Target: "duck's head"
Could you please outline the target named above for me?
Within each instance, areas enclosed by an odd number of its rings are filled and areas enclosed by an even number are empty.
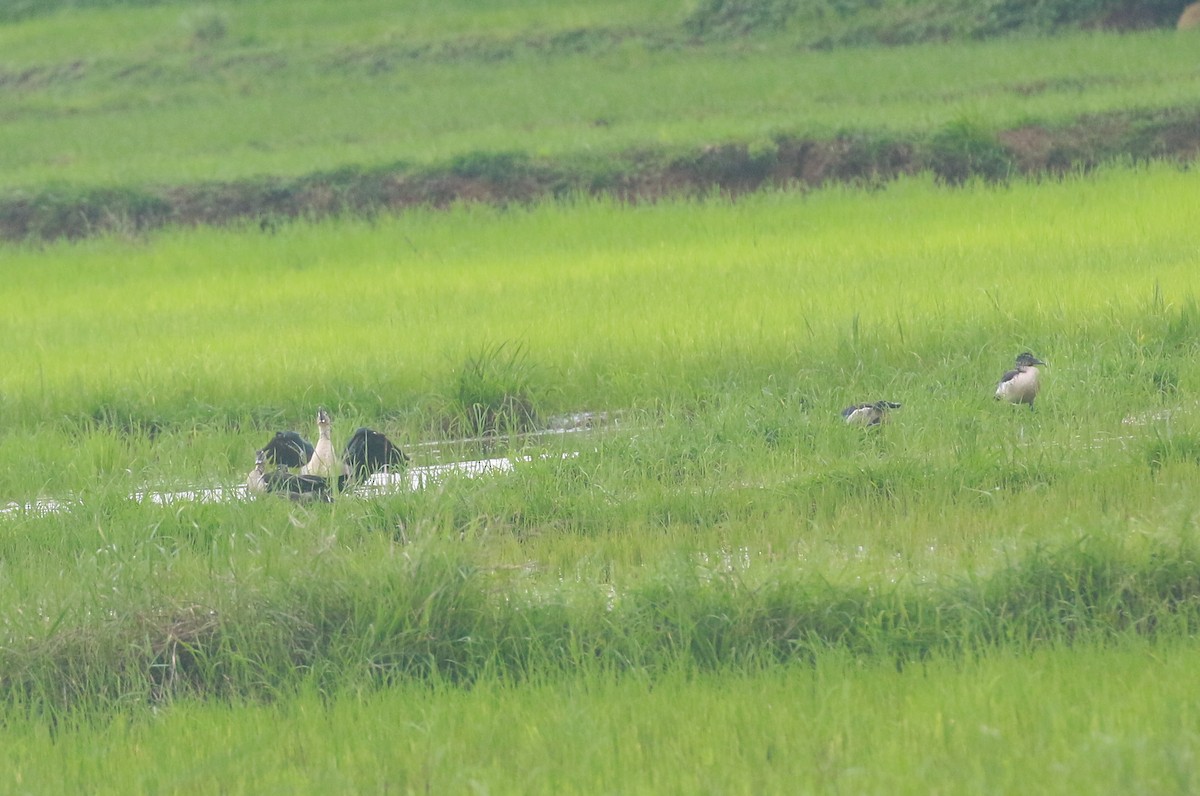
[[[317,422],[319,426],[330,426],[332,421],[328,411],[323,407],[319,407],[317,415]]]

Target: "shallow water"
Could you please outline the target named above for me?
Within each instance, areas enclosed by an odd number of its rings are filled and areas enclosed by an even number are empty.
[[[448,477],[457,475],[471,477],[512,471],[516,463],[533,461],[533,456],[517,456],[465,461],[410,467],[399,473],[378,473],[353,490],[355,495],[372,496],[427,488]],[[233,486],[200,487],[171,492],[139,491],[129,496],[131,500],[162,505],[184,502],[218,503],[236,500],[255,499],[255,495],[250,494],[245,484]],[[43,499],[24,504],[10,502],[0,509],[0,515],[17,514],[43,515],[67,511],[84,501],[78,500]],[[577,456],[578,452],[565,452],[560,457],[571,458]],[[554,455],[544,455],[537,458],[554,458]]]

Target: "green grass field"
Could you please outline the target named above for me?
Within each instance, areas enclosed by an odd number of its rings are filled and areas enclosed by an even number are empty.
[[[1092,695],[1106,730],[1038,708],[1111,656],[1169,688],[1169,660],[1193,660],[1196,498],[1196,231],[1187,221],[1195,177],[1175,168],[1112,169],[1086,179],[952,190],[914,179],[871,193],[837,190],[623,207],[600,199],[519,210],[467,209],[256,230],[172,231],[142,239],[10,248],[4,495],[82,501],[68,513],[11,513],[0,520],[8,710],[73,723],[70,736],[86,749],[102,743],[90,728],[128,727],[111,744],[114,779],[122,788],[187,787],[189,766],[201,766],[233,790],[285,786],[306,770],[283,743],[280,759],[252,772],[204,745],[250,743],[246,720],[291,736],[339,732],[309,721],[385,726],[409,691],[428,709],[480,712],[531,699],[526,728],[564,723],[563,694],[582,700],[611,740],[581,729],[545,740],[547,763],[521,781],[512,765],[544,747],[516,735],[492,751],[455,749],[441,723],[381,765],[379,735],[311,759],[313,790],[342,783],[430,783],[456,789],[474,772],[494,789],[693,789],[699,776],[724,790],[777,789],[802,771],[817,791],[855,780],[865,789],[921,790],[939,755],[977,755],[978,767],[943,775],[947,789],[994,778],[1016,791],[1041,782],[1050,770],[1184,793],[1194,773],[1185,747],[1148,733],[1148,726],[1195,733],[1177,691],[1145,692],[1143,706],[1127,713]],[[308,428],[314,405],[330,405],[343,432],[361,421],[384,429],[413,452],[416,466],[498,453],[548,454],[509,473],[307,509],[275,501],[155,506],[129,502],[136,489],[240,483],[254,451],[276,427]],[[810,740],[777,741],[801,753],[761,769],[770,744],[751,740],[724,765],[722,734],[660,735],[684,720],[678,703],[711,704],[762,737],[809,738],[783,723],[754,724],[792,681],[846,666],[865,688],[922,688],[931,655],[967,702],[954,720],[972,728],[943,753],[887,740],[898,719],[849,707],[837,724],[813,730]],[[524,395],[542,418],[590,409],[619,417],[616,427],[570,436],[451,446],[469,374]],[[1030,348],[1050,362],[1037,411],[996,404],[990,396],[1015,351]],[[96,769],[53,766],[40,718],[13,725],[15,763],[31,780],[69,785]],[[155,773],[136,774],[122,762],[166,710],[163,741],[194,750]],[[867,433],[844,426],[839,408],[881,396],[904,402],[889,426]],[[630,774],[631,738],[663,738],[656,760],[708,760],[720,776],[673,764]],[[983,697],[972,665],[1031,679],[1051,657],[1062,674]],[[644,709],[645,689],[667,676],[677,697]],[[913,723],[949,720],[915,691]],[[190,712],[225,741],[187,740]],[[820,688],[799,709],[838,712]],[[1173,774],[1114,748],[1150,751]]]
[[[250,9],[219,4],[204,7],[226,21],[228,32],[209,44],[189,43],[186,19],[199,12],[168,4],[139,10],[75,12],[0,28],[0,86],[7,108],[0,120],[0,189],[189,183],[405,163],[428,167],[479,152],[512,152],[585,161],[600,169],[612,155],[643,149],[689,150],[733,140],[767,148],[777,135],[826,137],[847,129],[899,136],[935,130],[965,120],[993,130],[1035,123],[1064,124],[1087,114],[1194,107],[1200,84],[1193,65],[1194,43],[1170,30],[1126,35],[1079,33],[1057,37],[883,48],[802,49],[792,33],[695,45],[635,36],[608,38],[580,49],[515,46],[511,39],[542,39],[564,30],[592,31],[599,13],[579,3],[506,11],[531,26],[520,35],[503,13],[426,11],[401,27],[393,12],[359,13],[336,25],[329,18],[346,16],[333,4],[307,3],[310,14],[293,13],[292,4],[262,2]],[[605,17],[621,30],[651,28],[678,11],[674,4],[605,6]]]
[[[387,215],[95,235],[75,242],[0,243],[5,303],[0,332],[0,758],[14,792],[235,792],[1192,793],[1197,785],[1196,632],[1200,625],[1200,372],[1200,229],[1193,221],[1198,179],[1190,165],[1112,163],[1085,174],[950,187],[925,174],[888,183],[632,203],[588,196],[505,207],[466,204]],[[782,33],[696,35],[694,8],[673,4],[475,3],[342,5],[257,2],[68,8],[0,23],[0,188],[69,191],[93,184],[174,184],[496,152],[585,154],[829,130],[935,131],[964,118],[990,128],[1117,109],[1191,107],[1196,77],[1191,42],[1166,33],[1082,34],[889,48],[813,49],[814,42],[852,37],[850,17],[805,8]],[[314,434],[315,408],[332,410],[335,441],[368,424],[402,443],[418,472],[463,460],[514,457],[512,469],[473,477],[454,473],[423,488],[307,506],[273,499],[157,502],[130,496],[239,485],[276,428]],[[1048,361],[1036,411],[993,401],[996,381],[1023,349]],[[848,428],[838,413],[850,403],[887,398],[903,404],[880,429]],[[540,434],[583,411],[601,419],[593,430]],[[875,3],[893,22],[920,4]]]
[[[1148,790],[1158,793],[1189,793],[1196,785],[1195,644],[1045,651],[1018,657],[1003,654],[967,661],[935,660],[909,673],[833,655],[810,668],[773,669],[752,675],[591,678],[515,688],[491,681],[468,691],[451,686],[402,686],[380,693],[324,699],[314,692],[274,705],[180,704],[155,716],[122,717],[100,726],[72,726],[50,735],[42,726],[19,721],[6,732],[3,759],[14,787],[36,793],[65,791],[187,793],[219,783],[226,793],[398,792],[723,793],[839,792],[884,793],[968,792],[1113,793]]]
[[[871,195],[837,188],[814,194],[768,193],[731,204],[720,199],[628,207],[600,199],[514,211],[472,207],[448,213],[417,212],[393,219],[291,225],[278,232],[202,230],[168,232],[148,240],[103,239],[80,244],[8,249],[10,312],[2,323],[11,366],[1,383],[12,426],[31,426],[112,406],[141,422],[167,426],[239,419],[268,405],[306,419],[322,401],[351,414],[395,415],[450,387],[464,360],[500,343],[519,345],[531,380],[552,412],[635,405],[727,378],[771,379],[835,404],[863,391],[894,390],[920,378],[933,401],[972,401],[1023,346],[1060,359],[1052,378],[1074,387],[1114,367],[1103,358],[1137,357],[1143,369],[1180,355],[1161,335],[1174,314],[1190,322],[1196,237],[1188,222],[1188,200],[1196,178],[1185,170],[1114,171],[1086,180],[945,191],[915,179]],[[1086,407],[1106,396],[1067,386]],[[811,375],[830,365],[840,373],[825,383]],[[886,377],[855,373],[868,365],[888,367]],[[1137,378],[1120,386],[1136,392],[1150,383]]]

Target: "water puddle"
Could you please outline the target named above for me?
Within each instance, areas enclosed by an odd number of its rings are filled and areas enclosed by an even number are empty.
[[[378,473],[353,490],[353,494],[367,497],[391,494],[408,490],[423,490],[453,476],[474,477],[497,473],[511,472],[518,463],[532,462],[536,459],[571,458],[578,456],[578,452],[566,452],[558,455],[503,457],[410,467],[399,473]],[[182,502],[217,503],[254,499],[244,483],[234,486],[220,485],[165,492],[147,490],[136,492],[129,496],[132,501],[157,505],[169,505]],[[23,504],[11,502],[0,508],[0,515],[29,514],[40,516],[68,511],[75,506],[84,505],[82,500],[41,499],[37,501]]]

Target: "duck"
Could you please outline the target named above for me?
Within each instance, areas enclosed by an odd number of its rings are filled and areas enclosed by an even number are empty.
[[[1015,359],[1015,368],[1004,373],[995,391],[995,399],[1015,404],[1027,404],[1032,408],[1040,389],[1038,364],[1045,367],[1046,363],[1036,357],[1030,351],[1019,353]]]
[[[877,426],[886,421],[888,410],[901,408],[902,404],[891,401],[882,400],[880,401],[854,404],[844,409],[841,414],[846,423],[851,425],[872,426]]]
[[[330,480],[350,476],[350,469],[336,453],[333,446],[331,433],[332,421],[328,411],[323,407],[319,407],[317,417],[319,438],[311,453],[309,460],[300,468],[300,474],[317,476]]]
[[[410,461],[409,457],[383,433],[367,427],[358,427],[346,444],[340,457],[336,455],[332,438],[332,420],[328,411],[323,406],[317,411],[318,441],[315,447],[295,431],[278,431],[270,441],[256,452],[256,457],[262,459],[263,467],[256,465],[257,475],[252,470],[247,482],[253,490],[261,492],[270,486],[273,479],[284,485],[286,476],[302,479],[299,484],[287,480],[288,488],[317,491],[323,481],[325,491],[335,485],[338,492],[365,483],[371,476],[381,471],[404,468]],[[266,472],[265,464],[276,464],[276,472]],[[287,468],[299,468],[298,475],[292,475]]]
[[[288,472],[281,465],[274,471],[266,471],[267,453],[260,449],[256,454],[256,464],[247,477],[247,488],[251,494],[274,494],[301,502],[322,502],[331,503],[333,499],[328,479],[313,475],[300,475]]]
[[[346,475],[339,480],[339,488],[352,484],[362,484],[374,474],[386,469],[405,467],[410,461],[409,457],[383,433],[366,427],[358,427],[345,446],[342,459],[347,470]]]
[[[256,452],[264,453],[266,463],[288,468],[299,468],[308,463],[314,453],[314,447],[310,442],[295,431],[278,431],[270,441]]]

